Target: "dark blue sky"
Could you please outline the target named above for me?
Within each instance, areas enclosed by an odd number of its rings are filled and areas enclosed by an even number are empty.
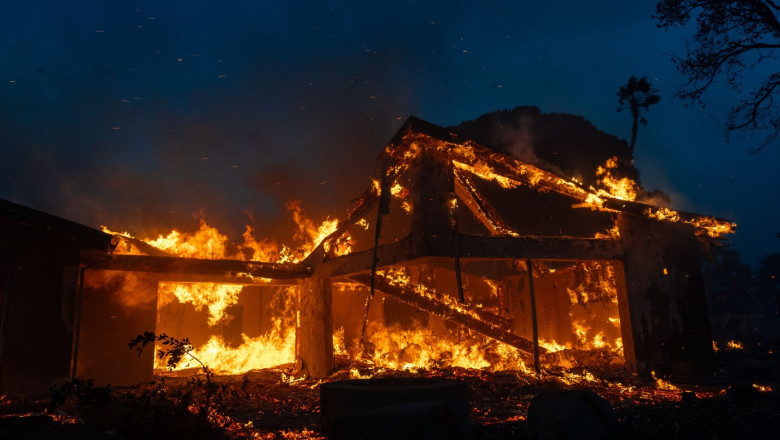
[[[662,101],[648,113],[649,126],[640,127],[635,160],[645,186],[670,193],[675,208],[730,218],[740,225],[731,242],[752,265],[764,254],[780,250],[780,201],[778,197],[780,145],[756,155],[747,153],[759,141],[735,137],[727,144],[715,119],[721,120],[735,96],[717,85],[706,97],[708,108],[686,107],[672,95],[685,81],[675,71],[669,56],[682,53],[688,32],[659,30],[652,19],[655,1],[439,2],[127,1],[82,1],[2,2],[0,22],[0,197],[93,226],[104,224],[143,235],[171,227],[196,228],[198,215],[236,236],[250,222],[263,234],[288,220],[283,201],[300,198],[311,216],[340,215],[366,186],[378,152],[410,114],[447,127],[497,109],[536,104],[543,112],[565,112],[584,116],[598,128],[626,139],[630,133],[630,115],[616,112],[616,90],[632,75],[647,75],[661,92]]]

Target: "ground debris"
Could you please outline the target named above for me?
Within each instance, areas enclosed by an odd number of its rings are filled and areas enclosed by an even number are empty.
[[[320,439],[319,387],[322,382],[367,377],[437,377],[463,380],[469,387],[473,439],[525,438],[528,434],[527,418],[530,401],[540,393],[568,390],[590,390],[607,400],[619,418],[620,438],[766,438],[780,422],[780,384],[775,373],[755,387],[756,392],[726,393],[727,387],[680,386],[676,389],[659,389],[655,381],[642,379],[621,368],[585,369],[549,369],[538,375],[515,371],[491,371],[454,368],[400,371],[384,370],[370,364],[339,359],[337,371],[324,381],[293,377],[291,365],[255,371],[240,375],[217,375],[209,380],[195,371],[159,374],[155,382],[127,388],[94,387],[86,382],[70,389],[79,391],[60,396],[57,406],[50,401],[4,398],[0,407],[0,429],[4,439],[67,438],[121,439],[125,438],[210,439]]]

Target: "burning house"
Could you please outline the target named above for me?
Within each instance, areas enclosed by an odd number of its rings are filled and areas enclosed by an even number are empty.
[[[675,365],[695,363],[713,351],[700,260],[701,248],[712,238],[734,231],[729,221],[639,203],[624,192],[598,190],[491,150],[467,138],[411,117],[381,152],[378,175],[345,218],[311,234],[311,244],[295,252],[288,248],[269,251],[267,243],[248,240],[235,253],[202,241],[198,252],[180,244],[188,241],[174,235],[147,242],[124,235],[104,233],[39,213],[19,217],[22,208],[4,201],[2,320],[0,344],[0,387],[5,392],[21,392],[62,377],[89,377],[100,383],[129,384],[152,379],[155,360],[151,350],[137,354],[126,345],[136,335],[149,331],[190,339],[198,359],[217,371],[236,372],[293,362],[299,374],[322,378],[332,373],[337,356],[358,357],[391,369],[449,366],[538,370],[547,365],[618,363],[642,374],[674,372]],[[29,368],[25,357],[50,360],[45,372]],[[199,234],[210,231],[204,223]]]

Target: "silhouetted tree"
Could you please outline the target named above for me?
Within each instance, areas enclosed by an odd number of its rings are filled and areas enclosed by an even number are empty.
[[[780,253],[772,253],[764,256],[760,261],[760,265],[757,276],[768,281],[777,286],[780,287]]]
[[[747,97],[735,105],[728,113],[726,127],[726,136],[735,131],[745,131],[751,133],[766,131],[770,134],[751,152],[759,151],[774,141],[780,133],[780,74],[776,58],[780,48],[780,2],[776,0],[662,0],[657,3],[655,17],[659,27],[666,29],[686,25],[692,20],[696,23],[697,30],[693,38],[693,44],[688,45],[685,57],[672,57],[678,70],[687,77],[688,83],[676,95],[692,103],[703,104],[701,96],[722,74],[732,89],[739,92],[744,70],[751,70],[759,64],[769,65],[771,70],[751,92]]]
[[[726,273],[738,279],[747,280],[751,278],[751,271],[750,267],[742,262],[740,254],[737,251],[730,247],[726,246],[727,247],[713,248],[713,254],[718,262],[718,270],[722,273]]]
[[[618,112],[626,109],[630,110],[633,120],[630,145],[631,154],[633,155],[638,129],[638,124],[646,125],[647,121],[642,112],[648,110],[650,106],[660,102],[660,97],[657,90],[650,84],[645,76],[639,79],[632,75],[625,86],[621,86],[617,94],[619,98],[619,105]]]

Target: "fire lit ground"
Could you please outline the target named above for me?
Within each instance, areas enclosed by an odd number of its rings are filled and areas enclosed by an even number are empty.
[[[65,376],[95,380],[96,384],[130,385],[167,378],[155,388],[172,397],[174,388],[197,388],[196,382],[175,377],[201,372],[203,364],[223,383],[222,392],[243,393],[246,402],[209,414],[209,422],[255,438],[316,437],[317,381],[392,374],[462,376],[486,406],[472,402],[472,418],[483,427],[522,421],[534,390],[576,386],[595,387],[619,409],[626,402],[680,401],[681,390],[655,376],[678,382],[719,384],[699,263],[702,250],[735,227],[731,222],[636,202],[636,183],[612,175],[616,159],[609,160],[598,170],[599,187],[589,187],[490,150],[432,124],[410,118],[379,156],[378,175],[345,218],[317,225],[305,217],[299,203],[287,206],[298,228],[294,246],[256,238],[248,226],[242,243],[235,245],[204,221],[194,234],[173,233],[153,239],[132,238],[131,234],[105,231],[113,237],[105,256],[81,265],[73,318],[72,347]],[[139,353],[127,350],[127,342],[144,331],[185,339],[194,347],[171,372],[150,348]],[[3,362],[4,377],[17,377],[22,385],[36,382],[7,355]],[[2,379],[4,392],[25,392],[24,387]],[[699,397],[719,396],[717,388],[699,388]],[[170,347],[158,342],[157,353]]]

